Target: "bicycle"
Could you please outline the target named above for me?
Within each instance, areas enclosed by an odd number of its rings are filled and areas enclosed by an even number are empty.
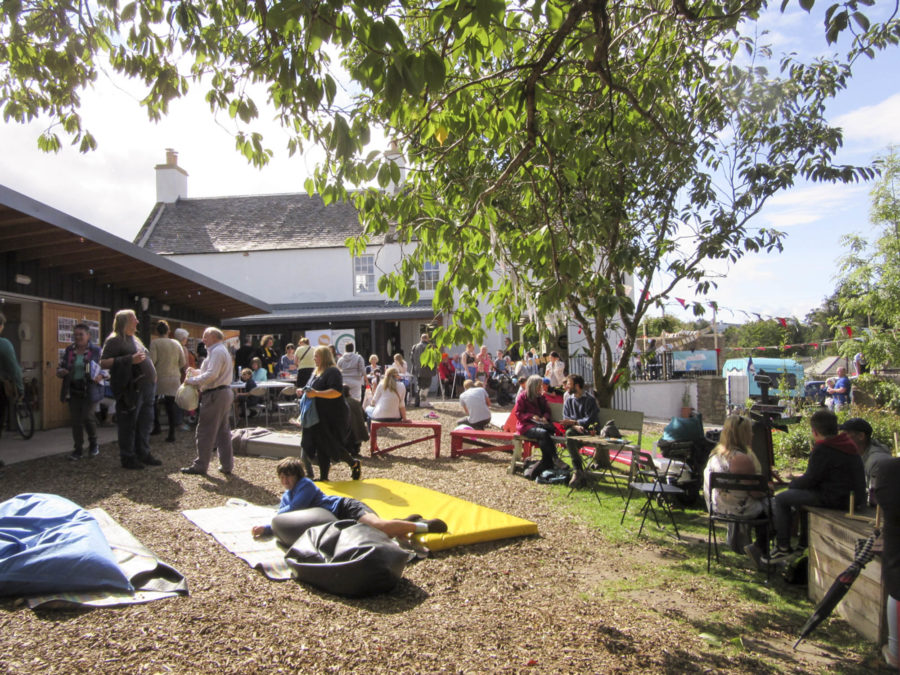
[[[8,429],[13,432],[13,423],[15,423],[15,431],[18,431],[20,436],[26,441],[34,435],[34,412],[31,407],[26,396],[18,399],[8,399],[4,402],[0,396],[0,404],[7,403],[2,408],[3,414],[0,420],[0,429]]]
[[[17,430],[24,440],[30,439],[34,433],[34,415],[30,404],[26,398],[20,398],[14,405],[14,413]]]

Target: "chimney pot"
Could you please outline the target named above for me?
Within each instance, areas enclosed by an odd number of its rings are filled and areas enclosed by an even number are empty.
[[[174,203],[179,199],[187,198],[187,172],[177,164],[178,153],[173,148],[166,148],[166,163],[155,166],[156,179],[157,203]]]

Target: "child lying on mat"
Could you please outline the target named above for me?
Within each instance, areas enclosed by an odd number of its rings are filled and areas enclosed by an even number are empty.
[[[447,525],[443,520],[437,519],[424,520],[420,515],[415,514],[401,520],[386,520],[381,518],[368,506],[362,502],[351,498],[325,495],[306,475],[302,461],[295,457],[286,457],[277,464],[276,470],[281,483],[286,490],[282,497],[277,514],[281,514],[316,507],[321,507],[331,512],[340,520],[346,519],[355,520],[377,529],[394,538],[406,538],[414,534],[447,532]],[[256,538],[273,534],[272,525],[260,525],[252,527],[252,534]]]

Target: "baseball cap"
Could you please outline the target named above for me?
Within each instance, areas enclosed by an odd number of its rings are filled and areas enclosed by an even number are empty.
[[[862,418],[848,418],[839,428],[840,430],[847,431],[854,431],[861,432],[870,437],[872,436],[873,430],[870,424]]]

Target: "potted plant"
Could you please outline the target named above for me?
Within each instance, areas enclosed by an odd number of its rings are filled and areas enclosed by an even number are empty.
[[[681,400],[681,406],[680,417],[683,418],[690,418],[693,410],[691,403],[690,389],[686,386],[684,389]]]

